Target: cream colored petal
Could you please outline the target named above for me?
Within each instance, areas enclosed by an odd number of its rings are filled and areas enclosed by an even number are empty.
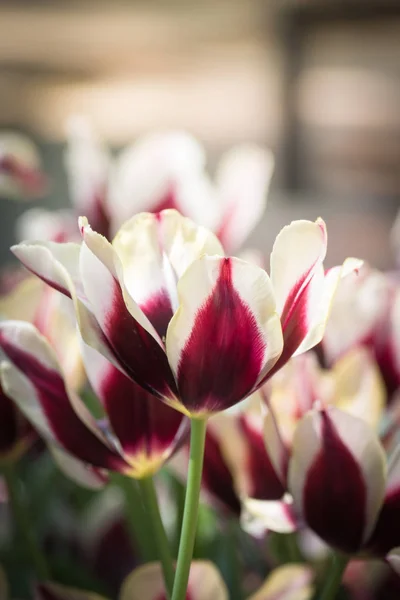
[[[388,555],[386,556],[386,560],[387,562],[395,572],[398,575],[400,575],[400,547],[397,547],[390,551]]]
[[[294,301],[293,292],[296,288],[296,295],[309,283],[314,274],[316,268],[321,265],[325,257],[327,246],[327,235],[325,223],[320,219],[315,222],[302,220],[294,221],[289,225],[283,228],[276,238],[271,255],[271,280],[276,298],[277,310],[281,315],[288,299]]]
[[[266,206],[268,190],[274,167],[274,159],[271,152],[263,148],[250,145],[236,146],[223,156],[216,174],[216,183],[219,194],[219,201],[221,205],[221,219],[218,233],[225,249],[230,252],[234,251],[241,246],[263,215]]]
[[[48,447],[55,462],[60,470],[70,479],[80,486],[94,490],[101,490],[108,482],[108,477],[106,473],[87,465],[59,447],[54,445],[49,444]]]
[[[21,282],[9,293],[0,297],[0,317],[15,320],[25,320],[31,322],[35,319],[36,312],[43,294],[44,284],[36,277],[28,277]]]
[[[297,564],[290,564],[276,568],[269,575],[260,589],[254,594],[250,596],[248,600],[311,600],[314,593],[314,589],[312,582],[314,575],[312,570],[309,566]]]
[[[119,600],[161,600],[164,596],[165,590],[161,567],[159,563],[150,563],[135,570],[127,577],[123,584]],[[228,600],[228,592],[220,574],[212,563],[207,561],[193,561],[191,567],[188,589],[190,596],[193,600]]]
[[[18,241],[29,240],[53,241],[55,242],[79,240],[79,230],[77,224],[76,216],[71,209],[49,210],[37,207],[26,211],[17,219],[16,228],[16,236]]]
[[[386,393],[379,368],[369,352],[364,348],[357,348],[345,354],[334,366],[331,374],[334,381],[333,401],[336,407],[365,420],[377,431],[381,419],[386,400]]]
[[[298,522],[293,509],[293,502],[291,497],[287,493],[282,500],[272,501],[259,500],[251,498],[244,499],[243,504],[243,509],[241,517],[241,524],[244,529],[253,535],[262,536],[268,530],[283,533],[290,533],[295,531],[298,527]]]
[[[334,297],[339,281],[351,273],[358,270],[362,265],[362,261],[355,258],[347,258],[341,267],[335,267],[329,270],[325,275],[324,280],[321,277],[322,272],[320,268],[320,276],[321,284],[315,292],[309,306],[309,314],[310,316],[308,333],[296,351],[294,355],[298,355],[316,346],[323,339],[327,321],[328,320]]]

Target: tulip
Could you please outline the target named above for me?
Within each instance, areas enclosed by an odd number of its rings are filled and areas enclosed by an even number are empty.
[[[399,341],[400,321],[400,285],[392,276],[370,268],[365,265],[356,277],[353,273],[340,282],[332,307],[331,313],[327,323],[325,335],[322,342],[323,353],[327,363],[331,364],[350,349],[359,346],[365,346],[373,352],[379,364],[390,398],[400,386],[400,345]]]
[[[333,406],[361,418],[372,426],[379,433],[384,412],[385,391],[378,367],[370,352],[362,348],[357,348],[343,356],[330,370],[319,367],[315,354],[308,353],[293,359],[260,390],[261,402],[264,406],[264,438],[268,459],[266,466],[269,472],[272,466],[283,489],[280,500],[264,502],[258,495],[250,496],[242,493],[242,500],[246,509],[243,514],[243,525],[255,534],[264,533],[266,528],[287,532],[295,530],[299,525],[290,496],[283,493],[288,491],[287,478],[288,468],[293,448],[293,440],[299,424],[304,416],[316,406],[327,408]],[[275,500],[271,496],[263,500]],[[261,468],[258,477],[263,477]]]
[[[1,379],[4,390],[17,404],[21,410],[47,442],[97,469],[115,470],[137,478],[147,477],[157,471],[181,443],[187,428],[182,415],[164,405],[129,379],[120,371],[92,349],[86,363],[87,371],[103,404],[107,418],[99,423],[91,416],[78,396],[67,384],[55,353],[48,342],[31,324],[20,321],[2,321],[0,325],[0,346],[10,361],[1,364]],[[100,382],[97,375],[101,372],[103,377]]]
[[[223,157],[217,170],[215,184],[210,181],[205,169],[205,153],[200,144],[191,136],[182,132],[169,132],[145,136],[124,150],[114,162],[105,148],[84,120],[73,118],[68,126],[69,140],[65,161],[72,203],[74,211],[50,211],[35,209],[26,212],[18,222],[18,239],[40,239],[56,241],[74,240],[79,234],[73,214],[85,214],[95,230],[110,239],[126,219],[139,212],[146,211],[159,212],[163,209],[174,208],[198,222],[214,230],[229,251],[236,250],[243,243],[262,216],[273,168],[273,159],[270,152],[259,147],[245,145],[234,148]]]
[[[0,135],[0,193],[3,197],[6,196],[19,199],[33,198],[42,195],[45,190],[45,177],[41,170],[40,161],[36,147],[29,139],[20,134],[9,132],[2,132]]]

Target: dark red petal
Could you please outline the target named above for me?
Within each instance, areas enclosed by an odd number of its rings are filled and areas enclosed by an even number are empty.
[[[171,408],[154,396],[126,377],[122,372],[111,365],[101,382],[98,391],[99,395],[103,402],[112,428],[119,440],[124,451],[131,455],[144,452],[149,457],[155,454],[159,454],[169,449],[173,451],[182,438],[189,431],[188,427],[180,429],[184,421],[189,425],[188,419],[179,412]]]
[[[161,339],[165,340],[168,326],[173,315],[173,311],[170,299],[166,290],[161,290],[158,294],[152,297],[145,303],[140,305],[140,308],[149,320],[157,332]]]
[[[216,437],[211,432],[208,428],[206,437],[202,483],[203,487],[226,509],[239,517],[241,510],[241,503],[235,491],[232,473],[226,463],[222,454],[220,445]]]
[[[120,470],[126,465],[121,457],[105,445],[80,419],[72,407],[62,378],[59,373],[46,367],[30,354],[12,345],[0,333],[0,345],[13,364],[27,377],[36,390],[41,407],[53,434],[56,439],[63,448],[81,460],[89,463],[96,467]]]
[[[367,493],[362,473],[359,465],[347,447],[342,442],[332,422],[325,412],[321,412],[322,425],[321,438],[321,449],[309,470],[303,491],[303,503],[304,519],[308,526],[327,543],[345,552],[354,553],[360,549],[366,520],[366,511]]]
[[[251,426],[246,418],[241,416],[239,423],[248,445],[248,463],[247,467],[252,485],[252,489],[250,489],[248,495],[252,498],[263,500],[280,500],[286,491],[277,475],[266,450],[262,432],[257,430]]]
[[[396,489],[386,496],[374,530],[367,544],[367,548],[376,555],[385,556],[391,550],[396,547],[400,546],[400,489]]]
[[[253,314],[234,288],[232,280],[232,266],[229,258],[222,261],[219,277],[213,291],[196,315],[191,333],[183,349],[177,370],[178,386],[183,403],[192,413],[205,411],[210,412],[221,411],[235,404],[247,396],[256,383],[262,367],[265,350],[265,343]]]
[[[107,317],[103,330],[110,348],[121,365],[129,376],[146,390],[158,396],[169,396],[177,394],[176,384],[164,350],[149,332],[133,318],[127,308],[118,282],[114,280],[113,300],[112,307],[108,312]]]
[[[111,225],[109,212],[107,209],[106,197],[107,191],[105,187],[93,191],[92,198],[87,202],[83,203],[82,210],[83,213],[90,223],[93,230],[109,239],[111,234],[110,227]]]

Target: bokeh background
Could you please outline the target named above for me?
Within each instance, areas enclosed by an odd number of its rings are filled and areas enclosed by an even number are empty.
[[[88,116],[96,130],[116,150],[147,132],[158,129],[183,128],[195,134],[206,146],[211,171],[221,153],[236,142],[249,141],[269,145],[276,155],[276,167],[268,209],[251,242],[260,249],[267,250],[280,227],[294,218],[324,216],[330,236],[328,265],[339,261],[347,255],[359,255],[380,267],[391,267],[389,233],[400,198],[400,3],[386,0],[322,1],[302,0],[267,2],[263,0],[132,0],[59,0],[47,1],[2,0],[0,7],[0,128],[23,130],[38,143],[51,183],[47,195],[36,203],[56,208],[68,204],[68,191],[62,160],[66,120],[74,113]],[[13,240],[14,220],[24,208],[1,198],[0,262],[8,261],[8,247]]]

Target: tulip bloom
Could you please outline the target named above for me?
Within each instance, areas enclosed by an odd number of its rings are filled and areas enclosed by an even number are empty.
[[[12,249],[23,264],[47,283],[73,300],[81,334],[85,344],[97,350],[112,364],[143,388],[186,415],[203,418],[232,406],[256,390],[295,353],[303,352],[321,340],[330,302],[340,276],[355,264],[333,269],[325,276],[322,263],[326,250],[326,230],[323,222],[297,221],[284,228],[278,236],[271,255],[271,275],[257,267],[235,258],[225,258],[220,243],[214,235],[171,209],[155,214],[145,213],[135,216],[121,228],[112,244],[92,230],[85,219],[81,219],[82,245],[25,242]],[[100,369],[96,385],[104,385],[104,375]]]
[[[181,443],[187,431],[187,425],[181,414],[158,402],[158,400],[138,386],[96,352],[92,350],[86,364],[89,379],[96,385],[95,389],[105,409],[106,418],[99,423],[93,418],[77,395],[68,387],[54,351],[44,337],[28,322],[4,321],[0,323],[0,346],[10,361],[1,364],[1,380],[5,393],[12,398],[42,436],[57,453],[63,451],[69,459],[69,465],[73,468],[72,457],[99,470],[111,470],[118,471],[139,479],[150,475],[157,471]],[[97,378],[100,371],[103,375],[102,379]]]
[[[327,323],[325,335],[322,342],[323,353],[327,363],[331,364],[350,349],[355,347],[364,346],[370,349],[374,354],[382,372],[388,392],[391,397],[400,385],[400,286],[393,276],[378,271],[364,266],[356,277],[353,273],[340,283],[332,306],[332,310]]]
[[[377,365],[370,353],[361,347],[344,356],[329,370],[320,368],[315,355],[311,353],[293,359],[260,390],[261,402],[265,404],[264,425],[264,438],[268,460],[266,464],[267,470],[274,469],[284,491],[288,491],[287,475],[293,449],[293,440],[302,418],[316,406],[327,407],[334,406],[364,420],[378,432],[382,420],[385,398],[384,386]],[[281,493],[282,499],[274,502],[261,501],[260,497],[241,495],[248,513],[243,513],[244,525],[255,533],[262,532],[267,528],[291,531],[297,527],[298,523],[290,497]],[[258,476],[262,477],[261,467]],[[263,500],[274,500],[270,497]],[[241,464],[237,459],[236,464]]]
[[[270,152],[258,147],[245,145],[234,148],[222,158],[213,184],[207,173],[205,152],[196,139],[183,132],[172,132],[145,136],[124,150],[114,162],[107,151],[84,120],[74,118],[68,126],[69,140],[65,161],[72,203],[76,215],[86,215],[94,230],[110,239],[126,219],[142,211],[159,212],[164,209],[174,208],[201,224],[215,231],[228,251],[236,250],[245,240],[263,215],[273,168],[273,158]],[[48,211],[41,209],[33,209],[24,214],[18,223],[19,239],[42,239],[56,241],[74,240],[79,235],[73,211]]]
[[[14,197],[19,199],[32,198],[42,195],[44,193],[46,180],[40,166],[40,159],[36,148],[32,142],[27,138],[20,134],[8,132],[4,132],[0,134],[0,195]]]

